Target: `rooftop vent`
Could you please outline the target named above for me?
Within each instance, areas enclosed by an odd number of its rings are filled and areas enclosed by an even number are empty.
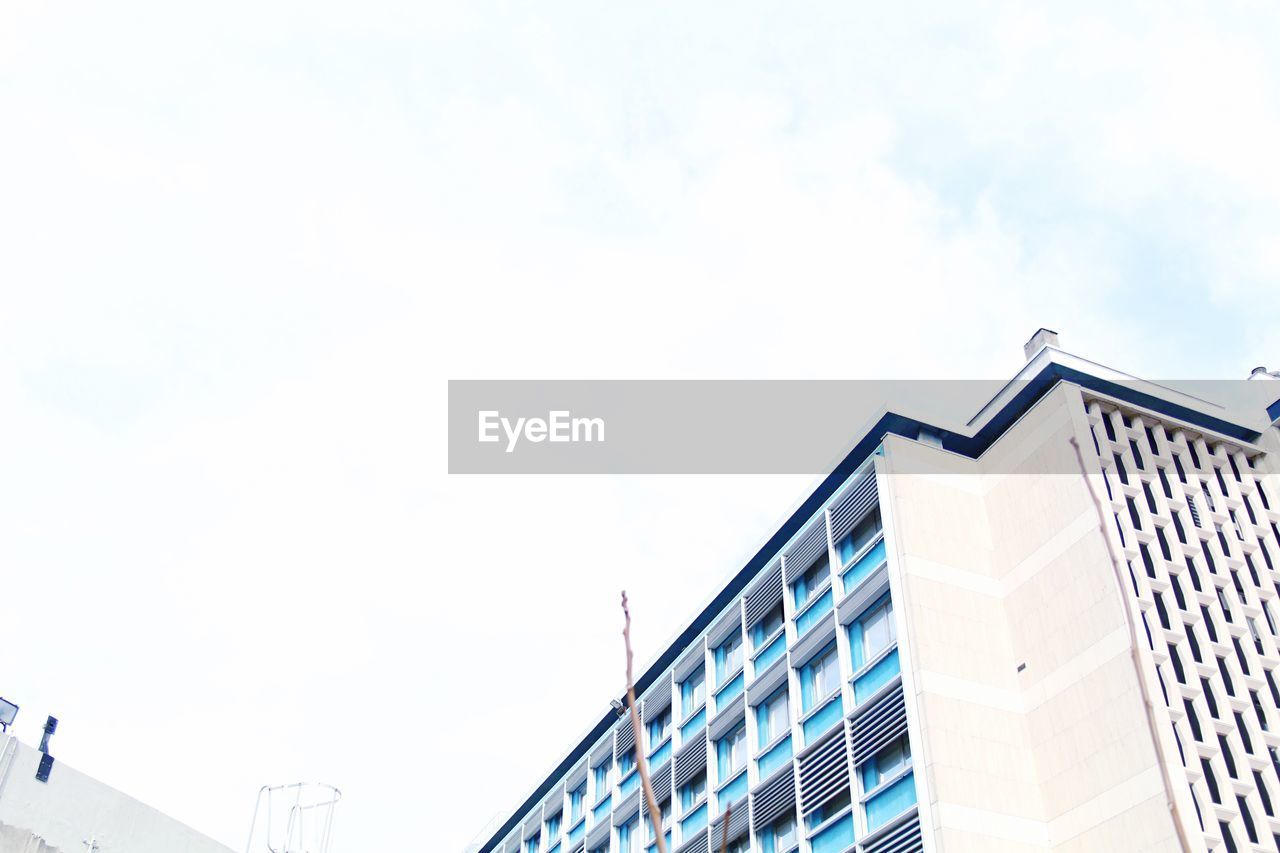
[[[1268,371],[1264,366],[1254,367],[1249,378],[1250,380],[1280,380],[1280,372],[1274,371]]]
[[[1043,349],[1048,346],[1057,348],[1060,346],[1058,332],[1040,327],[1024,345],[1025,358],[1029,361]]]

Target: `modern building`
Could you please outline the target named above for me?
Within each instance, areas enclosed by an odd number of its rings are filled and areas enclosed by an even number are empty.
[[[9,735],[0,735],[0,853],[232,853],[231,849],[156,810],[56,760],[48,767],[44,754]]]
[[[1274,851],[1280,848],[1280,476],[1280,402],[1228,409],[1158,384],[1145,382],[1059,350],[1056,334],[1041,329],[1028,344],[1026,367],[965,425],[935,424],[887,411],[856,437],[849,453],[764,546],[637,680],[642,729],[610,709],[479,848],[484,853],[639,853],[656,850],[636,771],[636,740],[647,756],[669,850],[684,852],[904,853],[908,851]]]

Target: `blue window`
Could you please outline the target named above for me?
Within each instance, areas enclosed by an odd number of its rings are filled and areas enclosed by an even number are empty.
[[[839,665],[836,647],[833,643],[800,669],[801,699],[802,714],[810,711],[835,691],[839,683]]]
[[[841,574],[844,590],[848,592],[856,587],[885,561],[886,549],[881,533],[880,515],[877,509],[837,543],[837,551],[841,566]]]
[[[904,735],[886,745],[861,767],[860,771],[868,828],[873,830],[883,825],[916,802],[913,774],[911,770],[911,753],[908,738]]]
[[[636,765],[636,761],[634,749],[625,749],[618,758],[619,776],[624,777],[634,770]]]
[[[535,831],[535,834],[525,840],[525,846],[524,844],[525,853],[538,853],[540,846],[540,834]]]
[[[864,550],[880,533],[882,529],[882,523],[879,508],[876,508],[864,519],[855,526],[852,531],[842,537],[836,544],[836,548],[841,568],[847,568],[852,560]]]
[[[707,779],[705,769],[697,774],[691,779],[680,787],[679,792],[681,814],[685,815],[705,800]]]
[[[670,826],[671,814],[671,800],[668,799],[659,805],[661,826],[664,831],[668,830]],[[646,817],[645,818],[647,829],[647,837],[650,842],[656,841],[656,833],[652,822],[647,815],[647,807],[645,810]]]
[[[652,717],[646,724],[649,750],[653,750],[665,740],[669,732],[672,721],[671,708],[667,707]]]
[[[583,817],[586,792],[586,783],[585,781],[570,793],[570,822],[575,823]]]
[[[823,556],[818,560],[792,585],[795,607],[800,608],[829,583],[830,576],[829,561],[827,557]]]
[[[903,735],[888,744],[862,765],[861,772],[864,792],[871,793],[889,779],[909,765],[911,761],[911,754],[907,737]]]
[[[806,816],[805,821],[811,848],[816,853],[839,853],[854,842],[854,829],[851,809],[851,792],[847,789],[842,792]]]
[[[874,659],[896,642],[896,632],[892,602],[887,595],[870,608],[850,626],[849,638],[855,672]]]
[[[896,644],[896,630],[891,599],[885,595],[849,626],[849,639],[855,674],[853,686],[856,703],[860,703],[875,695],[877,691],[900,673],[900,667],[897,652],[893,650]]]
[[[638,834],[638,816],[627,823],[618,828],[619,853],[636,853],[636,837]]]
[[[597,765],[593,766],[593,773],[594,785],[593,789],[595,798],[598,800],[606,794],[610,789],[609,780],[609,775],[612,765],[612,756],[608,756]]]
[[[739,724],[735,729],[717,742],[718,779],[722,782],[726,782],[746,766],[746,733],[744,724]]]
[[[743,658],[742,638],[740,630],[735,630],[722,644],[715,649],[715,670],[717,686],[724,684],[725,680],[742,668]]]
[[[772,743],[784,733],[790,731],[789,699],[787,689],[783,687],[758,706],[756,712],[758,733],[757,746],[764,747]]]
[[[682,719],[686,719],[704,704],[706,697],[705,668],[700,665],[681,685],[682,713]]]
[[[782,628],[784,620],[783,602],[779,601],[775,606],[753,625],[750,632],[753,652],[759,652],[774,635]]]
[[[553,843],[560,838],[561,831],[562,815],[558,814],[546,819],[545,825],[546,833],[549,843]]]
[[[763,853],[787,853],[796,847],[798,840],[796,819],[793,814],[786,814],[775,821],[759,834]]]

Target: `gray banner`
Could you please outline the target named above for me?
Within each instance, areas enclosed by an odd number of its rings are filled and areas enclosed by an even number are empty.
[[[819,474],[830,472],[871,429],[916,437],[921,426],[942,428],[929,438],[958,453],[972,452],[1059,381],[1054,377],[1016,383],[988,380],[779,381],[660,380],[451,380],[448,384],[449,472],[455,474]],[[1199,418],[1203,428],[1235,426],[1234,438],[1249,441],[1266,425],[1266,396],[1280,396],[1280,383],[1233,381],[1213,382],[1105,382],[1098,390]]]

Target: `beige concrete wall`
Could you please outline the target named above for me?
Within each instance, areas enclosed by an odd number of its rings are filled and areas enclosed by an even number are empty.
[[[891,526],[892,570],[905,637],[920,740],[916,761],[936,851],[1159,851],[1179,849],[1123,610],[1129,604],[1117,582],[1094,504],[1080,470],[1070,438],[1088,441],[1079,394],[1073,386],[1061,386],[1038,403],[980,461],[965,460],[916,442],[893,437],[885,441],[883,493]]]

